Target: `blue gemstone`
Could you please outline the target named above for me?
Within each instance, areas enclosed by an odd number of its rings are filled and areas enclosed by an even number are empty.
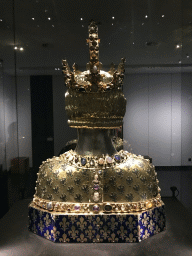
[[[93,207],[93,211],[99,211],[100,207],[98,205],[94,205]]]
[[[81,164],[84,166],[87,162],[88,161],[84,158],[81,158]]]
[[[94,184],[94,190],[99,190],[99,185],[98,184]]]
[[[115,155],[115,159],[116,161],[120,161],[120,159],[121,159],[119,155]]]

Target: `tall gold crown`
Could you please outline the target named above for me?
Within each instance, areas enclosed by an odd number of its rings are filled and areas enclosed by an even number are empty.
[[[100,40],[98,37],[98,27],[94,21],[91,21],[88,27],[89,39],[86,40],[89,45],[89,49],[90,59],[86,66],[87,71],[81,72],[78,68],[78,66],[75,62],[72,67],[74,72],[71,71],[69,66],[66,60],[62,60],[63,68],[62,68],[65,79],[66,86],[69,88],[95,92],[96,91],[104,91],[121,87],[124,77],[124,68],[125,58],[122,58],[120,63],[116,71],[113,62],[109,71],[110,72],[106,72],[102,70],[102,64],[99,60],[99,46]]]
[[[65,95],[65,108],[69,118],[68,121],[69,126],[76,128],[98,128],[105,129],[103,128],[112,129],[122,126],[126,108],[126,100],[120,88],[123,82],[124,76],[124,68],[125,58],[122,58],[116,71],[113,62],[108,73],[102,70],[102,64],[99,60],[99,46],[100,40],[98,37],[98,27],[94,21],[91,21],[88,28],[89,39],[86,40],[89,46],[90,61],[86,64],[87,70],[83,72],[79,71],[76,63],[73,64],[73,73],[71,70],[66,60],[62,60],[63,66],[63,72],[66,85],[68,89]]]

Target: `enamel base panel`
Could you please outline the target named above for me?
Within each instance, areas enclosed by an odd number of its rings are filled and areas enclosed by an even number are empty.
[[[57,212],[50,212],[46,210],[43,210],[32,203],[29,206],[29,230],[38,235],[56,243],[77,243],[81,242],[90,243],[96,242],[101,243],[109,243],[113,242],[122,243],[133,243],[139,242],[163,231],[166,229],[165,210],[164,205],[141,212],[136,213],[114,214],[75,214],[65,214]]]

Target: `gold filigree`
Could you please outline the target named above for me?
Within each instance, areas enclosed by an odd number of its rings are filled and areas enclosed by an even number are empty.
[[[153,232],[155,223],[154,223],[152,219],[151,218],[149,225],[148,226],[148,230],[149,228],[150,232]]]
[[[87,242],[87,238],[85,237],[83,233],[81,233],[79,238],[77,238],[77,242]]]
[[[136,221],[133,221],[133,219],[131,215],[128,219],[128,222],[127,220],[126,224],[131,231],[133,230],[136,223]]]
[[[77,231],[74,225],[70,228],[72,229],[68,231],[68,233],[73,240],[75,240],[77,237],[78,232],[79,233],[78,229]]]
[[[66,217],[63,217],[62,220],[63,221],[59,223],[60,226],[63,231],[65,232],[66,230],[69,226],[69,222],[67,221]]]
[[[120,226],[120,230],[117,231],[117,235],[118,234],[120,238],[122,238],[123,241],[127,233],[127,230],[124,229],[124,226]]]
[[[118,219],[122,226],[123,221],[125,220],[125,216],[123,215],[118,215]]]
[[[95,221],[93,221],[93,224],[97,226],[98,227],[102,226],[103,224],[103,223],[100,219],[100,217],[97,217]]]
[[[111,233],[109,229],[108,231],[108,227],[106,225],[103,227],[104,228],[100,230],[100,234],[102,234],[104,239],[106,240],[109,236],[110,232]]]
[[[33,231],[36,235],[37,232],[37,229],[35,224],[33,224],[32,229],[32,233]]]
[[[156,221],[159,219],[160,213],[156,208],[155,211],[155,215],[154,216]]]
[[[101,70],[102,64],[99,60],[99,46],[100,40],[98,37],[98,28],[97,24],[93,21],[91,21],[88,28],[89,35],[89,39],[86,40],[89,46],[89,50],[90,60],[87,64],[87,71],[81,72],[78,68],[78,66],[75,62],[72,67],[73,69],[73,73],[71,70],[67,61],[68,60],[62,60],[62,64],[63,66],[62,70],[64,75],[65,83],[68,87],[74,90],[83,89],[88,92],[93,92],[98,90],[103,91],[115,89],[121,87],[123,82],[124,76],[124,72],[125,58],[122,58],[120,63],[116,71],[113,62],[109,71],[110,72],[106,72]]]
[[[145,212],[143,219],[142,217],[142,224],[146,227],[147,227],[149,219],[149,218]]]
[[[94,34],[90,33],[90,27],[94,27],[94,31],[98,31],[98,27],[94,21],[92,21],[89,26],[89,39],[86,40],[89,45],[90,62],[87,65],[87,70],[83,72],[79,71],[76,63],[73,64],[73,73],[71,70],[66,60],[62,60],[64,79],[68,90],[65,95],[66,112],[69,117],[68,123],[71,127],[92,128],[113,128],[122,126],[122,122],[125,112],[126,100],[123,94],[119,89],[122,86],[124,78],[124,74],[125,58],[122,58],[116,71],[113,63],[109,72],[101,71],[102,65],[99,61],[99,44],[100,40],[98,37],[98,32]],[[111,105],[113,105],[113,110],[111,114]]]
[[[34,223],[37,219],[36,211],[34,209],[31,215],[32,215],[32,219]]]
[[[56,230],[58,229],[54,226],[52,230],[51,229],[51,234],[52,234],[54,239],[58,239],[57,238],[60,234],[60,232]]]
[[[43,210],[42,212],[40,209],[39,214],[40,219],[41,219],[43,215]]]
[[[110,237],[108,239],[109,242],[118,242],[119,239],[116,237],[115,233],[112,233]]]
[[[98,243],[103,242],[103,240],[98,233],[96,236],[97,237],[93,239],[93,242],[97,242]]]
[[[86,155],[86,160],[87,164],[85,166],[81,166],[80,159],[85,157],[77,154],[71,150],[57,158],[49,159],[40,166],[40,174],[42,169],[47,172],[48,180],[51,176],[53,180],[52,186],[47,186],[42,198],[42,186],[44,189],[48,181],[41,179],[41,186],[37,185],[37,191],[34,198],[34,203],[45,209],[56,211],[68,211],[64,204],[59,203],[67,200],[74,204],[77,200],[83,203],[87,203],[94,198],[90,198],[93,194],[84,192],[84,188],[89,188],[90,184],[90,180],[99,181],[99,199],[103,200],[98,202],[109,202],[113,200],[119,202],[125,203],[125,201],[138,203],[135,209],[142,210],[147,206],[141,206],[142,202],[149,201],[147,208],[151,208],[161,204],[158,192],[157,179],[153,180],[155,173],[153,166],[149,167],[149,162],[143,158],[144,167],[142,168],[137,165],[141,158],[140,157],[122,150],[117,153],[122,158],[119,163],[115,162],[115,165],[107,163],[105,163],[108,156],[104,156],[104,163],[101,165],[98,164],[99,158],[96,156],[88,158]],[[135,177],[135,169],[139,170],[142,177],[144,174],[147,180],[147,184],[151,184],[152,191],[148,190],[142,180]],[[61,170],[58,179],[52,176],[52,171],[53,170]],[[82,185],[78,186],[74,185],[74,182],[79,183],[80,180],[84,181]],[[90,174],[95,172],[98,176],[97,180]],[[122,170],[124,179],[121,179],[119,170]],[[94,167],[88,166],[91,161],[94,161]],[[122,212],[126,212],[126,205],[122,207]],[[69,170],[74,175],[72,176],[68,175]],[[65,180],[65,185],[62,184],[61,180]],[[157,195],[158,196],[153,196],[153,190]],[[129,210],[135,211],[133,206]],[[50,164],[53,169],[49,170]],[[87,179],[84,177],[85,170]],[[118,189],[114,192],[113,187]],[[74,162],[77,157],[78,162]],[[63,171],[62,166],[66,166]],[[52,206],[48,203],[52,201]],[[73,213],[73,208],[69,207]],[[102,172],[100,177],[98,173]],[[56,193],[52,194],[54,189]],[[149,168],[151,172],[147,172]],[[139,187],[141,190],[137,191]],[[129,165],[131,161],[131,167]],[[139,201],[141,202],[139,207]],[[109,179],[111,183],[109,184]]]
[[[70,240],[67,235],[67,234],[64,233],[62,236],[63,237],[59,239],[59,242],[65,242],[63,243],[67,242],[70,242]]]
[[[42,220],[40,220],[40,222],[38,224],[39,229],[41,233],[43,232],[45,225],[44,225]]]
[[[146,228],[145,233],[143,236],[143,239],[147,239],[150,235],[150,234]]]
[[[158,234],[160,231],[160,229],[158,225],[156,224],[154,232],[154,234]]]
[[[75,223],[77,218],[79,217],[77,216],[72,215],[71,217],[70,215],[70,221],[73,225]]]
[[[86,225],[87,227],[87,223],[83,217],[80,217],[79,222],[75,223],[78,224],[76,225],[80,227],[80,228],[82,232],[85,228]]]
[[[93,239],[94,235],[96,232],[96,231],[92,229],[94,228],[90,225],[89,225],[87,230],[85,230],[85,233],[90,240]]]
[[[125,240],[127,241],[125,242],[136,242],[136,238],[135,238],[133,233],[130,233],[128,238],[127,236]]]
[[[108,225],[111,231],[112,230],[113,231],[117,228],[118,222],[117,223],[115,219],[113,216],[110,220],[110,222],[108,222]]]
[[[51,240],[51,236],[49,232],[49,230],[45,230],[47,231],[44,233],[45,238],[49,240]]]
[[[49,227],[51,222],[51,218],[50,220],[49,215],[48,212],[44,218],[45,223],[46,227]]]

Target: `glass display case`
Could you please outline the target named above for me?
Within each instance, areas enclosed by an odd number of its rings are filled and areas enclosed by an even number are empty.
[[[192,20],[191,16],[192,6],[190,1],[173,0],[167,1],[108,1],[64,1],[57,0],[53,2],[49,0],[19,1],[3,0],[0,5],[0,29],[2,37],[0,51],[0,173],[28,173],[24,182],[29,190],[24,196],[33,196],[36,177],[41,162],[65,150],[67,143],[77,138],[76,130],[68,126],[64,96],[66,89],[62,72],[62,59],[76,60],[81,71],[86,70],[86,64],[89,58],[85,38],[87,38],[87,27],[91,19],[97,21],[101,41],[100,46],[100,60],[103,65],[103,71],[109,71],[112,60],[117,65],[121,57],[126,56],[123,92],[127,101],[126,113],[121,133],[124,140],[124,149],[151,158],[154,166],[191,166],[192,153],[192,133],[191,108],[192,90],[191,86],[192,76],[192,53],[191,40]],[[18,197],[11,196],[11,204],[23,196],[23,188],[20,184]],[[164,195],[172,196],[168,186],[161,185]],[[169,186],[176,186],[180,191],[180,178],[175,178],[174,183]],[[70,67],[74,63],[69,62]]]

